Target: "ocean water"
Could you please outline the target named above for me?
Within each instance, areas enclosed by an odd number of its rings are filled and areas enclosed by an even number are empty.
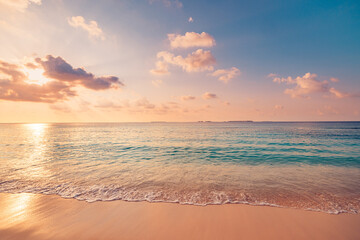
[[[13,193],[26,192],[30,193],[55,194],[65,198],[73,198],[90,202],[97,201],[124,200],[131,201],[167,202],[200,205],[233,203],[240,204],[265,205],[337,213],[345,212],[360,213],[360,122],[302,123],[249,122],[247,123],[136,123],[36,124],[0,124],[0,192]]]

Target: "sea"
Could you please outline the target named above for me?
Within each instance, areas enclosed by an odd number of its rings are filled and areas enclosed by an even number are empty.
[[[209,122],[177,123],[156,122],[152,123],[52,123],[30,124],[0,124],[0,193],[25,193],[48,194],[90,202],[123,200],[130,201],[162,202],[197,205],[248,204],[319,211],[334,214],[360,212],[360,122]]]

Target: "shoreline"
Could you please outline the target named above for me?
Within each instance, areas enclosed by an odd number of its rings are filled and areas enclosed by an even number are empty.
[[[337,214],[279,207],[263,206],[256,206],[245,204],[229,204],[200,206],[158,202],[131,202],[119,200],[113,201],[99,201],[90,203],[73,199],[64,199],[59,196],[27,193],[0,193],[0,236],[4,236],[4,239],[102,239],[360,239],[360,214],[343,213]]]
[[[325,211],[318,209],[304,208],[300,208],[285,206],[274,204],[264,202],[262,203],[240,202],[213,203],[202,204],[190,203],[184,203],[176,201],[172,202],[163,200],[152,200],[154,201],[146,200],[129,200],[123,199],[101,200],[96,200],[92,201],[80,199],[78,199],[75,197],[65,197],[54,193],[48,194],[43,193],[23,192],[18,192],[14,193],[10,192],[0,192],[0,194],[11,194],[9,195],[18,194],[27,194],[47,196],[58,197],[65,200],[73,200],[83,202],[90,204],[95,203],[103,203],[120,201],[121,202],[135,203],[166,204],[177,204],[183,206],[189,206],[202,207],[213,206],[236,205],[241,205],[257,207],[268,207],[286,209],[298,210],[303,211],[316,212],[328,214],[333,215],[345,214],[356,215],[360,215],[360,212],[340,211],[335,212],[331,211]]]

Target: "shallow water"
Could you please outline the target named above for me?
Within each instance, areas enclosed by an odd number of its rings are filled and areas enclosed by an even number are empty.
[[[134,201],[160,201],[199,205],[233,203],[241,203],[298,208],[333,213],[347,212],[356,213],[360,212],[360,121],[350,123],[147,123],[51,124],[0,124],[0,192],[27,192],[59,195],[63,197],[89,201],[123,200]]]

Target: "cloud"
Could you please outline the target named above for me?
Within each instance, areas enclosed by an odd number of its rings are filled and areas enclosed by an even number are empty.
[[[123,101],[122,103],[109,101],[104,99],[94,106],[98,109],[104,111],[127,111],[132,114],[136,114],[140,113],[147,114],[154,114],[161,115],[166,114],[172,112],[181,112],[182,109],[177,102],[168,102],[156,104],[150,102],[147,98],[143,97],[131,102],[127,100]]]
[[[98,104],[94,106],[97,108],[106,109],[112,109],[110,110],[117,109],[123,109],[124,107],[123,105],[109,101],[108,101],[104,100],[106,101],[102,101]]]
[[[135,104],[138,107],[145,109],[154,109],[155,107],[155,105],[149,102],[146,98],[142,98],[142,99],[137,100]]]
[[[169,74],[169,64],[177,66],[182,68],[185,72],[190,72],[213,71],[214,67],[213,66],[216,62],[215,58],[209,50],[198,49],[184,57],[180,55],[176,55],[170,52],[166,51],[161,51],[157,53],[157,58],[156,67],[149,72],[156,75],[162,75]],[[186,32],[185,35],[173,34],[168,34],[169,41],[172,48],[206,47],[210,47],[215,45],[215,41],[213,37],[208,34],[204,32],[200,34],[193,32]],[[238,69],[233,67],[233,68],[228,70],[222,69],[214,74],[220,78],[223,81],[227,82],[232,78],[239,73]],[[188,19],[192,21],[192,18]]]
[[[29,62],[24,65],[29,69],[37,69],[38,67],[35,63],[31,62]]]
[[[60,57],[54,57],[49,55],[44,59],[36,58],[35,61],[43,67],[44,71],[44,76],[61,81],[79,85],[81,85],[87,88],[95,90],[99,90],[112,88],[116,88],[125,85],[119,81],[118,77],[112,76],[105,76],[97,77],[92,74],[87,72],[82,68],[74,68],[63,59]]]
[[[162,63],[166,64],[170,64],[181,67],[184,71],[188,72],[211,71],[213,70],[213,66],[216,62],[215,58],[213,56],[210,51],[205,51],[201,49],[199,49],[189,54],[185,58],[179,55],[180,56],[175,56],[171,53],[166,51],[158,52],[157,57]],[[155,70],[152,71],[156,71],[156,68]]]
[[[26,65],[20,65],[9,63],[4,61],[0,61],[0,99],[12,101],[22,101],[39,102],[52,103],[67,100],[72,97],[77,96],[77,92],[71,88],[81,86],[95,90],[99,90],[119,87],[124,85],[115,76],[101,77],[97,77],[81,68],[74,68],[66,62],[60,57],[55,58],[50,55],[44,60],[38,58],[34,60],[40,65],[36,67],[43,69],[43,75],[49,78],[48,81],[38,84],[34,83],[30,83],[30,77],[26,71]]]
[[[207,110],[212,107],[210,105],[206,105],[200,108],[196,107],[195,108],[187,106],[188,107],[184,106],[180,103],[175,101],[171,101],[159,103],[154,103],[150,101],[144,97],[131,101],[127,100],[121,103],[119,102],[112,102],[112,100],[103,100],[95,106],[98,110],[105,111],[120,111],[127,112],[131,114],[147,114],[158,115],[171,114],[178,118],[184,114],[195,113],[199,113]],[[223,104],[228,106],[230,104],[227,102],[223,102]]]
[[[278,76],[278,75],[274,73],[270,73],[266,76],[269,78],[273,78]]]
[[[150,73],[151,73],[155,75],[162,75],[169,74],[168,68],[168,64],[166,62],[162,61],[157,61],[156,64],[156,68],[151,70],[150,69]]]
[[[30,84],[25,81],[27,78],[26,74],[23,72],[20,66],[2,61],[0,61],[0,99],[12,101],[19,101],[42,102],[46,102],[50,103],[55,102],[59,100],[66,100],[70,97],[76,96],[76,92],[72,91],[69,86],[64,83],[56,81],[51,81],[42,85]]]
[[[205,92],[207,93],[205,93],[202,95],[203,99],[207,100],[212,99],[218,98],[217,97],[217,95],[213,93]]]
[[[200,47],[211,47],[215,45],[215,39],[210,35],[209,34],[204,32],[200,33],[192,32],[186,32],[185,35],[175,34],[168,34],[168,38],[170,42],[170,46],[173,48],[181,48]]]
[[[290,77],[284,78],[277,77],[273,77],[273,82],[280,83],[285,83],[289,85],[295,85],[295,88],[287,88],[284,93],[289,95],[293,98],[309,98],[309,95],[316,93],[321,93],[328,94],[337,98],[343,98],[349,96],[349,94],[341,92],[334,88],[329,86],[329,82],[325,80],[321,81],[317,80],[317,74],[306,73],[303,77],[299,76],[295,78]]]
[[[31,3],[38,4],[36,5],[41,5],[41,0],[0,0],[0,4],[22,12],[24,12],[28,7]]]
[[[239,69],[235,67],[233,67],[229,69],[219,69],[210,74],[212,75],[210,76],[218,77],[218,80],[223,82],[226,83],[227,83],[236,76],[240,75],[241,73]]]
[[[180,97],[182,101],[195,100],[196,98],[196,97],[188,95],[184,96],[182,96]]]
[[[69,25],[75,28],[81,28],[87,32],[88,32],[89,36],[92,37],[98,38],[102,40],[105,40],[105,37],[103,32],[102,29],[99,28],[97,22],[92,20],[87,23],[86,23],[85,19],[81,16],[75,16],[68,19],[68,21]]]
[[[191,17],[189,17],[188,22],[191,22],[189,23],[194,22],[193,18]]]
[[[172,0],[174,1],[168,0],[151,0],[147,1],[151,4],[153,4],[155,2],[161,2],[164,6],[168,7],[172,7],[173,6],[178,8],[182,8],[183,6],[182,2],[181,2],[178,0]]]
[[[349,95],[351,94],[340,92],[341,91],[334,89],[336,88],[331,87],[329,90],[330,93],[334,95],[334,96],[338,98],[343,98],[351,96]]]
[[[142,99],[138,99],[135,103],[128,106],[128,110],[132,113],[149,113],[163,115],[161,114],[166,114],[173,111],[178,108],[177,103],[172,103],[174,102],[168,103],[164,103],[157,105],[150,102],[149,101],[149,100],[145,98],[140,98]]]
[[[82,99],[76,99],[76,100],[70,103],[63,102],[59,102],[53,103],[48,105],[49,108],[56,112],[67,113],[72,113],[87,112],[93,110],[92,107],[91,103],[88,102]]]
[[[50,109],[51,109],[58,112],[68,113],[72,112],[72,110],[70,106],[66,104],[62,103],[54,103],[49,105]]]

